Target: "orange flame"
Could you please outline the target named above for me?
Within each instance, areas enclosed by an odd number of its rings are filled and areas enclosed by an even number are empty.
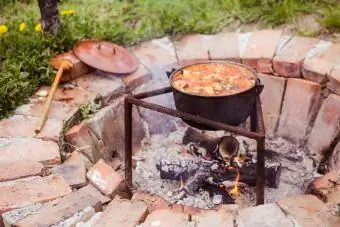
[[[236,197],[240,195],[240,192],[238,187],[240,175],[239,171],[237,169],[237,175],[235,180],[235,184],[233,189],[229,191],[229,194],[232,196]]]

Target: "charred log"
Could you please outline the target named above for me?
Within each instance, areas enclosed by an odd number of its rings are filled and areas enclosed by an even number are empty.
[[[53,34],[57,33],[59,29],[60,25],[60,21],[58,9],[58,4],[59,0],[38,0],[39,7],[41,15],[42,25],[43,30],[48,33]]]
[[[157,168],[160,172],[160,176],[162,179],[179,180],[186,181],[186,186],[189,192],[194,192],[198,186],[204,185],[207,181],[209,177],[213,177],[213,182],[218,182],[231,181],[235,180],[237,175],[238,170],[240,175],[239,181],[246,184],[250,186],[256,186],[256,163],[246,163],[239,168],[239,170],[235,168],[229,168],[225,169],[219,162],[215,161],[210,161],[199,159],[185,159],[178,161],[163,159],[157,164]],[[266,186],[273,188],[278,188],[280,181],[281,170],[281,166],[278,162],[274,164],[268,165],[265,168],[265,182]]]
[[[234,157],[235,157],[239,149],[239,144],[237,140],[232,136],[225,136],[217,138],[214,138],[202,133],[201,133],[194,129],[189,127],[185,133],[183,138],[182,143],[186,145],[189,144],[196,146],[191,149],[196,156],[202,156],[205,158],[201,153],[195,153],[198,149],[198,147],[204,148],[206,151],[207,157],[215,160],[224,161],[230,161]]]

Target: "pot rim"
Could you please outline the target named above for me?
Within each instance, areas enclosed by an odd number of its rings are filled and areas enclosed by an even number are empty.
[[[242,94],[248,92],[256,87],[256,86],[261,84],[258,75],[256,71],[248,66],[238,63],[226,60],[206,60],[202,61],[198,61],[194,63],[185,65],[177,69],[173,72],[171,74],[169,77],[169,82],[172,88],[176,91],[186,95],[195,97],[204,98],[214,98],[214,99],[231,97],[234,96]],[[172,81],[173,76],[184,69],[195,65],[206,64],[210,64],[213,63],[227,63],[227,64],[239,66],[247,69],[252,73],[255,78],[255,85],[246,90],[236,93],[228,95],[211,96],[203,95],[199,95],[188,93],[181,91],[173,86]]]

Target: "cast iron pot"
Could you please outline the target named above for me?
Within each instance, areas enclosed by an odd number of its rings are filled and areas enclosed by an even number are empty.
[[[235,126],[238,126],[248,118],[255,104],[255,101],[262,91],[264,86],[261,85],[256,72],[250,68],[244,65],[227,61],[205,61],[187,65],[185,66],[167,73],[169,77],[171,87],[172,87],[175,105],[177,110],[206,118],[212,120]],[[247,68],[253,75],[256,80],[256,82],[254,86],[247,90],[236,94],[221,96],[204,96],[185,93],[177,89],[173,86],[172,79],[176,74],[186,68],[200,64],[210,64],[219,63],[232,65],[236,65],[240,67]],[[205,130],[216,130],[190,121],[182,120],[193,127]]]

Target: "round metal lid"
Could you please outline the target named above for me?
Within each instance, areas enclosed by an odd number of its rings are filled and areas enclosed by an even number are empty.
[[[90,40],[86,40],[78,43],[74,49],[73,48],[73,53],[83,62],[88,65],[94,68],[107,72],[118,74],[129,74],[135,72],[139,66],[139,62],[137,58],[124,48],[113,43],[105,41]]]

